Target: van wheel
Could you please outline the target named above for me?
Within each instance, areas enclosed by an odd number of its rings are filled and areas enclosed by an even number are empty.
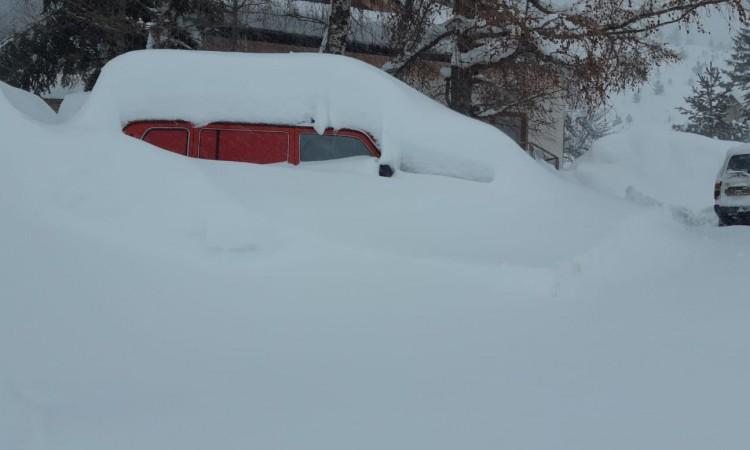
[[[719,217],[719,221],[718,226],[721,227],[731,226],[732,225],[731,221],[727,218],[721,217]]]

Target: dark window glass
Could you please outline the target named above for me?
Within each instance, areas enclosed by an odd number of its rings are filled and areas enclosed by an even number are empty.
[[[736,155],[731,158],[726,169],[736,171],[743,171],[750,172],[750,154],[744,154],[742,155]]]
[[[184,129],[169,129],[166,128],[162,129],[150,129],[143,138],[143,140],[161,148],[180,154],[187,155],[188,135],[188,131]]]
[[[328,135],[311,134],[302,134],[300,137],[300,161],[322,161],[352,157],[357,156],[373,156],[369,149],[360,139],[348,136]]]

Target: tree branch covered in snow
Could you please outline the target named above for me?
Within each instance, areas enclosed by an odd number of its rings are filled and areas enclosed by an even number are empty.
[[[681,114],[687,116],[689,122],[685,125],[674,125],[675,130],[699,134],[710,137],[725,140],[745,140],[748,134],[747,123],[743,120],[735,120],[730,117],[730,110],[734,101],[730,94],[731,84],[723,80],[721,71],[710,63],[698,77],[697,83],[692,88],[693,95],[686,97],[685,100],[688,106],[678,108]]]
[[[37,92],[44,92],[60,82],[65,86],[82,81],[90,88],[97,77],[100,69],[110,59],[124,52],[148,47],[195,49],[200,45],[204,30],[216,21],[218,12],[214,0],[104,0],[93,2],[89,0],[45,0],[42,13],[27,29],[18,33],[0,49],[0,78],[14,85]]]
[[[456,0],[449,18],[423,30],[420,36],[403,46],[403,50],[383,67],[391,73],[400,74],[411,64],[434,49],[452,47],[452,73],[456,75],[457,69],[470,70],[471,77],[452,79],[453,83],[472,85],[451,90],[453,95],[471,96],[473,104],[484,103],[476,99],[476,86],[494,79],[499,91],[514,89],[514,95],[525,97],[537,96],[540,91],[554,93],[564,90],[566,94],[581,97],[590,105],[602,104],[610,93],[643,83],[653,67],[678,59],[677,53],[662,43],[653,40],[654,32],[668,24],[695,24],[700,31],[700,12],[710,8],[736,14],[744,21],[747,9],[740,0],[644,0],[638,3],[619,0],[573,0],[563,7],[554,6],[546,0]],[[464,111],[475,116],[481,114],[481,110]],[[530,91],[516,90],[523,84]],[[457,102],[455,97],[449,103]]]

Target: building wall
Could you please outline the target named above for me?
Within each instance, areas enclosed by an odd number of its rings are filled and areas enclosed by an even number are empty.
[[[303,53],[317,53],[318,49],[312,47],[279,43],[244,40],[239,44],[239,51],[253,53],[288,53],[292,52]],[[347,53],[347,55],[368,63],[376,67],[380,68],[389,60],[389,56],[376,54],[358,53]],[[225,51],[232,47],[229,39],[218,37],[209,37],[203,42],[202,49],[209,50]]]

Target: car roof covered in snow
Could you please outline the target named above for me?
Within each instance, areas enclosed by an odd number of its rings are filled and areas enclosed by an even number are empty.
[[[729,161],[733,156],[740,155],[750,154],[750,144],[740,144],[731,147],[727,150],[726,155],[723,162],[720,167],[717,175],[717,179],[720,179],[724,174],[726,172]]]
[[[750,154],[750,144],[741,144],[743,145],[739,145],[731,147],[727,152],[727,159],[728,159],[733,156],[741,154]]]
[[[427,97],[383,71],[357,60],[341,56],[309,53],[287,54],[258,54],[165,50],[144,50],[127,53],[112,60],[104,67],[88,101],[73,121],[78,124],[121,128],[131,121],[155,119],[191,121],[197,125],[220,121],[313,126],[319,133],[328,128],[340,129],[345,128],[366,131],[374,137],[382,152],[381,160],[405,171],[444,175],[481,181],[492,181],[500,167],[528,159],[513,141],[496,128],[464,116]]]

